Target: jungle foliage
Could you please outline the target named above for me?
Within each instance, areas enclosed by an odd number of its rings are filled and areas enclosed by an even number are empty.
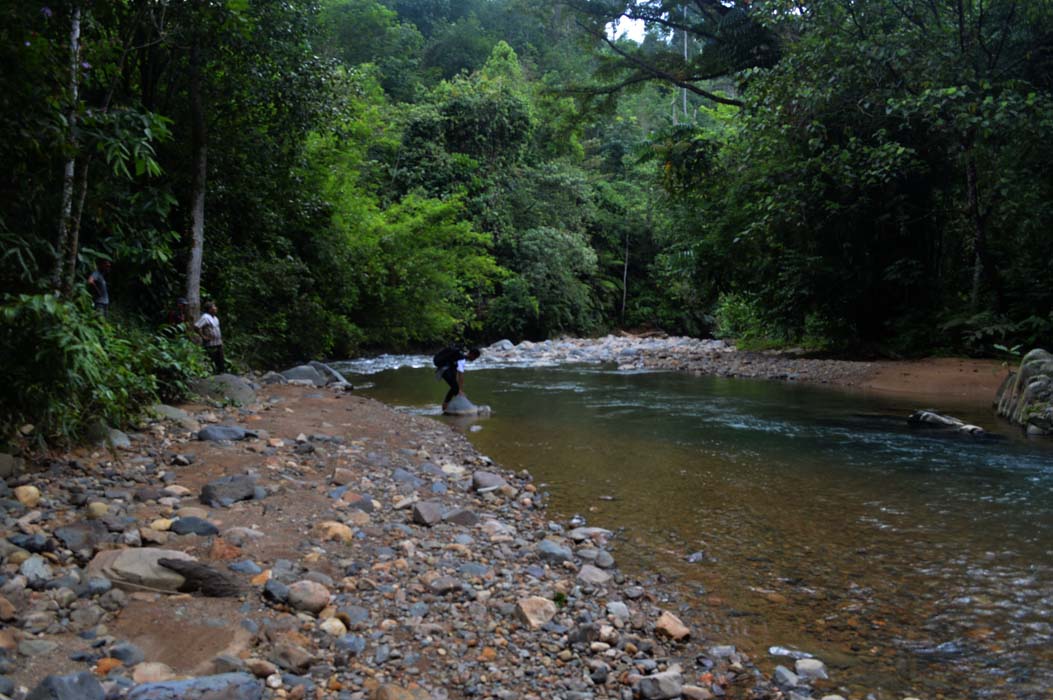
[[[27,2],[0,0],[0,60],[16,69],[0,75],[0,271],[4,332],[32,333],[42,347],[109,347],[54,362],[76,380],[116,386],[115,403],[91,404],[43,384],[25,385],[7,428],[65,400],[71,414],[47,422],[56,434],[75,433],[90,414],[118,421],[126,408],[169,390],[142,361],[131,366],[155,379],[122,384],[127,338],[177,360],[185,355],[137,329],[156,327],[179,295],[217,300],[230,353],[247,365],[261,366],[375,350],[435,347],[455,337],[481,341],[598,333],[621,327],[729,337],[751,346],[802,345],[816,350],[897,353],[952,351],[978,353],[1047,341],[1053,328],[1053,174],[1053,4],[1045,0],[572,0],[234,0],[172,3],[153,0]],[[100,258],[114,261],[110,285],[118,323],[103,322],[86,312],[85,278]],[[27,345],[12,348],[18,368],[43,360]]]

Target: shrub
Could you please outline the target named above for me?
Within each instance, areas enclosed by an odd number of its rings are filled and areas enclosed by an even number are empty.
[[[140,330],[124,331],[97,315],[87,303],[64,300],[50,294],[7,296],[0,307],[0,355],[5,359],[0,372],[0,429],[5,438],[27,423],[33,425],[32,435],[40,447],[47,443],[69,443],[98,421],[118,427],[127,425],[144,406],[157,401],[160,395],[173,399],[184,396],[189,378],[204,368],[200,350],[184,338],[159,337]]]

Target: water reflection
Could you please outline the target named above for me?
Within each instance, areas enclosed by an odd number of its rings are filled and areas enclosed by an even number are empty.
[[[656,374],[631,374],[562,367],[472,371],[466,379],[469,396],[494,407],[494,415],[468,434],[479,449],[511,469],[527,468],[549,486],[554,514],[584,513],[595,523],[624,529],[618,555],[623,569],[655,567],[676,578],[714,641],[735,643],[768,660],[768,646],[779,645],[812,652],[833,667],[835,677],[853,689],[879,689],[879,698],[943,693],[952,697],[1045,698],[1053,682],[1053,457],[1048,444],[1030,442],[994,419],[986,406],[952,406],[955,415],[1003,434],[1004,440],[954,439],[908,428],[905,418],[916,406],[890,400],[780,383]],[[444,390],[423,367],[376,373],[370,396],[422,411],[433,411]],[[686,555],[702,551],[701,563],[687,563]],[[942,408],[939,396],[925,402]]]

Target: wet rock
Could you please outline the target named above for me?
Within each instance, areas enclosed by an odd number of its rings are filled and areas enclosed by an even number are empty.
[[[538,629],[551,620],[557,614],[557,607],[553,601],[537,596],[532,596],[518,601],[516,608],[516,615],[522,622],[532,629]]]
[[[200,497],[201,502],[212,507],[226,506],[238,501],[249,500],[255,498],[256,482],[255,478],[247,475],[234,475],[221,478],[208,483],[202,489]]]
[[[165,592],[176,592],[186,583],[184,577],[158,563],[160,559],[180,559],[188,561],[195,561],[192,557],[180,551],[154,548],[137,548],[139,549],[108,550],[101,552],[88,564],[87,575],[109,579],[114,586],[128,590],[151,590]]]
[[[796,688],[800,683],[799,676],[782,665],[777,665],[773,675],[774,682],[779,686],[783,688]]]
[[[431,501],[425,501],[414,504],[413,509],[413,522],[427,527],[431,527],[442,521],[442,507],[439,503]]]
[[[655,631],[658,636],[663,636],[671,639],[675,641],[680,641],[690,636],[690,630],[678,617],[667,611],[663,611],[655,625]]]
[[[255,437],[255,433],[238,426],[216,425],[210,425],[200,430],[197,434],[197,439],[201,441],[240,441],[251,437]]]
[[[132,689],[128,696],[128,700],[219,700],[261,700],[263,696],[263,685],[255,678],[247,673],[229,673],[195,678],[185,680],[143,684]]]
[[[668,671],[644,677],[640,680],[638,688],[642,700],[671,700],[680,696],[682,691],[683,682],[682,673],[675,671]]]
[[[352,385],[340,372],[329,365],[318,361],[310,361],[309,366],[315,369],[318,373],[322,375],[325,380],[326,384],[336,384],[350,386]]]
[[[473,403],[462,394],[459,394],[452,399],[444,411],[445,414],[456,416],[486,416],[490,415],[491,411],[490,407],[485,405],[477,405]]]
[[[330,591],[323,585],[317,582],[304,580],[296,582],[288,587],[288,604],[295,609],[316,614],[327,606],[330,598]]]
[[[243,378],[230,374],[220,374],[212,377],[194,380],[190,384],[191,391],[201,396],[224,402],[228,401],[244,407],[256,402],[257,398],[252,386]]]
[[[27,696],[26,700],[105,700],[105,692],[96,678],[88,670],[76,674],[63,676],[49,675]]]

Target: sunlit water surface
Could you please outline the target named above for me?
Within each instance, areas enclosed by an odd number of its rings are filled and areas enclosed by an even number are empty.
[[[620,566],[630,574],[651,569],[664,572],[690,602],[708,640],[739,645],[769,671],[779,661],[766,651],[774,644],[808,651],[827,662],[836,681],[856,693],[871,691],[881,700],[915,694],[924,698],[1050,698],[1053,685],[1053,444],[1028,440],[994,418],[988,406],[953,405],[933,396],[924,402],[997,432],[1003,439],[989,441],[941,437],[907,427],[905,417],[920,403],[792,384],[659,373],[624,373],[593,367],[484,367],[467,375],[466,392],[473,401],[493,406],[492,418],[461,424],[478,449],[510,469],[529,469],[550,493],[551,518],[582,514],[592,523],[621,531],[614,550]],[[356,382],[373,382],[363,393],[409,410],[434,414],[446,386],[435,380],[425,358],[414,358],[415,367],[376,372],[381,366],[346,365]],[[688,563],[689,554],[703,552],[702,562]]]

